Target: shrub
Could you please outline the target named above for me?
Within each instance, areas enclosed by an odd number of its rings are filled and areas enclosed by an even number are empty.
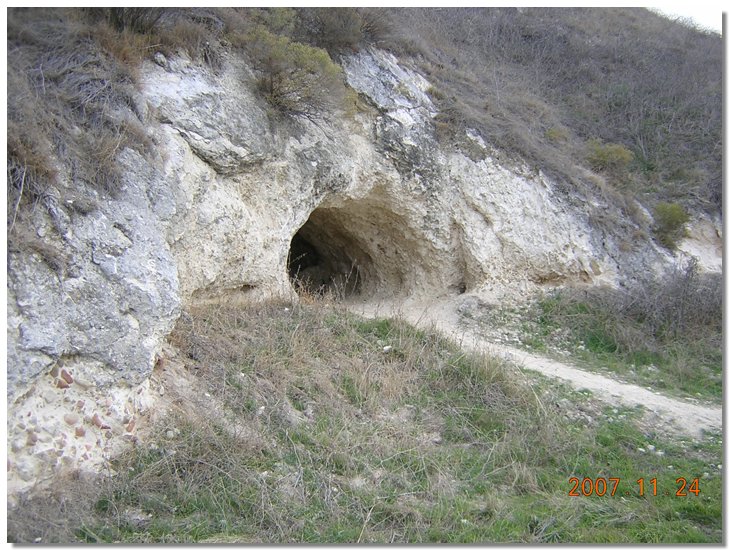
[[[557,126],[553,126],[545,130],[545,136],[550,142],[555,143],[563,143],[567,141],[569,137],[569,134],[566,128]]]
[[[127,29],[142,34],[151,32],[159,23],[169,10],[169,8],[152,8],[136,7],[132,8],[114,7],[108,9],[107,18],[110,24],[118,31],[122,31]]]
[[[369,7],[367,8],[358,8],[358,13],[361,19],[361,29],[364,42],[368,44],[380,44],[391,37],[393,31],[388,14],[384,9],[380,8]]]
[[[436,87],[431,85],[425,92],[434,100],[439,101],[445,100],[447,96],[442,90]]]
[[[686,235],[685,224],[691,219],[681,204],[662,202],[657,205],[654,210],[655,232],[660,242],[666,247],[672,250],[676,248],[678,241]]]
[[[634,158],[634,154],[621,144],[611,143],[602,143],[596,140],[590,140],[588,143],[588,152],[587,159],[593,169],[599,172],[618,172],[627,168]]]
[[[356,50],[362,45],[379,43],[390,34],[390,30],[387,18],[383,11],[375,8],[355,8],[339,7],[337,8],[309,8],[300,10],[302,32],[314,44],[325,49],[333,54],[349,50]]]
[[[362,40],[361,18],[355,9],[340,7],[338,8],[314,8],[301,11],[303,31],[314,44],[332,53],[341,51],[354,49]]]
[[[248,47],[248,51],[256,68],[261,74],[258,84],[266,100],[278,111],[287,115],[304,117],[309,119],[326,118],[326,113],[344,105],[345,92],[341,68],[335,64],[324,50],[295,42],[284,36],[276,35],[259,25],[251,35]]]

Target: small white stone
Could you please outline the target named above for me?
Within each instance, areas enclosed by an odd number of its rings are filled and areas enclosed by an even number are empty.
[[[167,64],[167,60],[165,56],[160,52],[156,52],[153,57],[155,63],[161,67],[165,67]]]
[[[655,446],[650,444],[648,446],[647,444],[647,449],[652,452],[656,451],[655,450]]]
[[[383,352],[386,353],[390,352],[393,348],[391,345],[386,345],[388,346],[384,346],[382,349]]]
[[[640,447],[636,450],[639,452],[644,453],[647,451],[644,448]]]
[[[660,457],[664,456],[665,455],[665,451],[661,450],[657,450],[655,454]]]

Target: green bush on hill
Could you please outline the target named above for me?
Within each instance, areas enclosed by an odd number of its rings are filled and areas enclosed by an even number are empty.
[[[672,250],[676,248],[678,241],[685,236],[686,232],[685,226],[690,217],[681,204],[662,202],[657,204],[654,210],[655,228],[655,232],[660,242],[666,247]]]
[[[599,172],[605,171],[614,173],[624,171],[634,159],[634,154],[628,149],[621,144],[611,143],[602,143],[595,139],[588,141],[588,152],[587,159],[593,169]]]
[[[346,96],[341,68],[333,62],[325,50],[293,41],[285,36],[274,34],[262,26],[257,26],[251,34],[247,50],[261,76],[258,81],[258,88],[270,105],[283,114],[306,117],[312,119],[325,117],[343,104]]]

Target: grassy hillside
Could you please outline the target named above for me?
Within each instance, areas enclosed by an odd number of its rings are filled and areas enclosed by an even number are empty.
[[[434,83],[430,93],[441,111],[437,121],[441,140],[465,151],[464,129],[476,128],[488,142],[554,176],[566,192],[598,192],[630,212],[630,198],[636,196],[652,207],[662,201],[710,211],[721,209],[721,100],[722,44],[720,36],[678,24],[644,9],[570,8],[456,8],[452,9],[254,8],[123,8],[53,9],[13,8],[8,11],[8,131],[9,219],[16,220],[21,204],[47,201],[58,192],[63,175],[110,192],[117,182],[114,159],[125,146],[153,155],[154,149],[144,130],[146,121],[133,100],[140,62],[159,52],[169,56],[183,54],[218,71],[226,54],[245,55],[258,71],[261,94],[276,112],[289,116],[315,118],[345,107],[350,99],[335,60],[371,43],[396,52],[403,62],[414,65]]]
[[[644,9],[574,8],[461,8],[393,10],[392,46],[399,52],[410,55],[434,84],[439,105],[445,112],[441,121],[459,131],[464,126],[476,127],[493,145],[517,153],[558,178],[575,183],[581,176],[573,167],[583,165],[605,176],[613,187],[648,201],[673,200],[709,208],[721,207],[721,119],[722,37],[671,21]]]
[[[466,354],[436,335],[391,319],[365,320],[326,302],[310,305],[270,304],[244,310],[220,306],[187,311],[170,338],[186,371],[180,394],[169,383],[166,398],[173,406],[145,440],[111,464],[115,477],[95,484],[64,480],[50,496],[26,501],[9,516],[9,537],[14,541],[155,542],[616,542],[719,542],[721,538],[721,435],[711,436],[702,443],[672,437],[640,422],[640,411],[601,405],[552,381],[524,375],[507,364],[487,357]],[[576,484],[591,496],[569,496]],[[682,476],[689,481],[684,491],[676,479]],[[173,369],[167,376],[184,377]]]

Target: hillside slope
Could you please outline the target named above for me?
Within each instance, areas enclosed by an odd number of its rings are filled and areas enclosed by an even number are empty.
[[[721,220],[715,198],[720,149],[707,146],[716,136],[716,39],[636,11],[467,11],[120,8],[58,9],[13,8],[8,11],[8,486],[13,496],[70,470],[104,472],[112,458],[138,440],[138,427],[160,400],[149,379],[165,360],[164,348],[174,328],[192,308],[225,304],[244,308],[262,301],[328,294],[361,300],[470,294],[515,300],[560,286],[637,288],[670,272],[690,257],[680,249],[721,252]],[[629,40],[613,44],[611,59],[604,59],[605,34],[595,34],[596,52],[588,39],[597,12],[641,44],[628,21],[651,21],[646,34],[656,55],[653,66],[664,78],[671,63],[690,71],[672,96],[653,96],[656,74],[633,71],[605,99],[605,83],[631,63]],[[581,81],[562,73],[561,84],[550,80],[558,54],[598,59]],[[428,24],[450,29],[465,18],[492,33],[427,31]],[[684,41],[671,50],[660,36],[667,27]],[[638,123],[638,134],[619,134],[625,118]],[[538,61],[547,72],[527,86]],[[420,28],[416,45],[403,29]],[[715,271],[722,266],[715,256],[705,266]],[[693,245],[684,246],[687,229],[693,230]],[[705,56],[704,66],[693,62],[697,50]],[[674,175],[676,158],[687,170]],[[583,94],[583,80],[595,85]],[[494,44],[511,45],[500,53]]]
[[[394,319],[363,319],[326,300],[308,304],[272,303],[243,309],[219,304],[187,310],[174,331],[162,362],[151,376],[152,389],[161,395],[149,416],[138,421],[138,443],[109,462],[116,475],[102,480],[62,479],[41,497],[24,496],[8,517],[10,540],[19,542],[226,543],[387,543],[586,542],[622,543],[719,542],[722,536],[722,437],[717,433],[706,434],[702,441],[667,435],[662,429],[640,422],[640,411],[615,404],[606,406],[555,382],[530,376],[501,360],[467,352],[437,334]],[[675,481],[681,476],[688,480],[684,488]]]

